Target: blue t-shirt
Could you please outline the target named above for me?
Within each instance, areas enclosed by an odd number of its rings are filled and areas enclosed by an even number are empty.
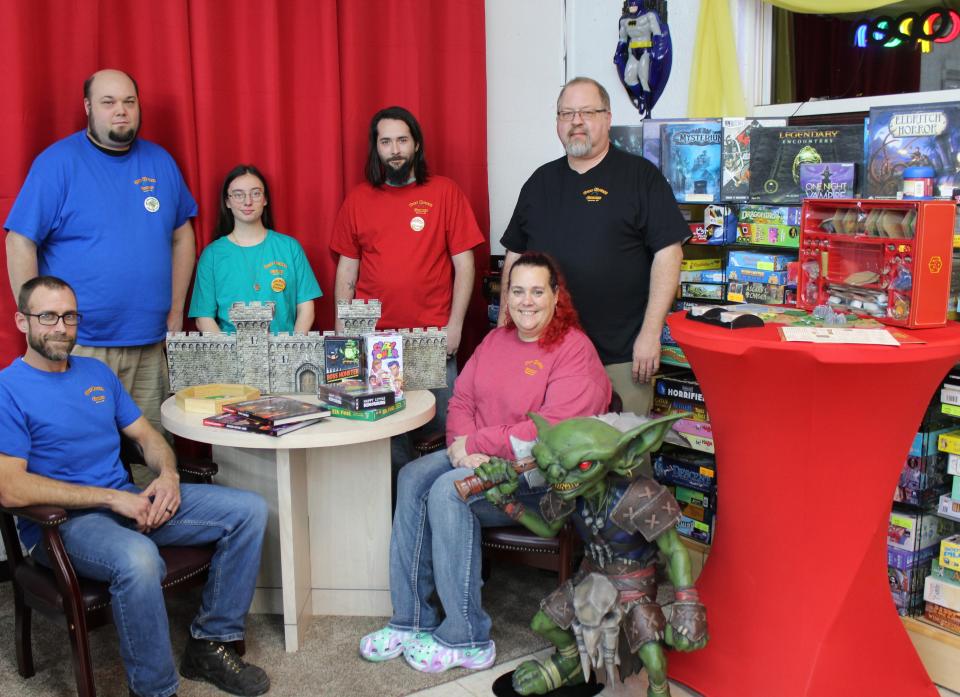
[[[0,373],[0,453],[27,461],[27,472],[70,483],[118,489],[129,482],[129,477],[120,460],[120,430],[132,424],[141,413],[114,373],[102,362],[91,358],[70,356],[68,369],[62,373],[39,370],[18,358]],[[37,525],[19,519],[21,541],[29,550],[41,539]]]
[[[49,146],[35,160],[6,221],[5,228],[27,237],[38,246],[39,273],[60,276],[74,287],[83,319],[78,330],[78,343],[89,346],[141,346],[164,340],[171,300],[172,232],[197,214],[197,207],[172,157],[158,145],[138,138],[125,155],[111,156],[97,149],[82,130]]]
[[[268,229],[265,239],[253,247],[240,247],[225,236],[216,240],[205,248],[198,263],[195,282],[189,312],[189,317],[214,317],[223,332],[236,333],[236,328],[229,318],[230,307],[234,302],[271,301],[275,303],[275,314],[270,326],[271,333],[293,332],[296,318],[296,305],[320,297],[322,293],[301,245],[292,237]]]

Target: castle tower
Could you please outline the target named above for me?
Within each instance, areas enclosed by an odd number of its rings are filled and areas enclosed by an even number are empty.
[[[345,301],[338,301],[336,310],[338,319],[344,320],[344,336],[357,336],[375,331],[375,326],[381,315],[381,302],[375,298],[367,301],[355,299],[349,302]]]
[[[236,327],[236,347],[238,362],[238,376],[240,382],[257,388],[263,393],[270,393],[269,374],[270,357],[269,352],[269,329],[274,313],[275,304],[271,302],[254,302],[249,304],[234,303],[229,310],[229,317]]]

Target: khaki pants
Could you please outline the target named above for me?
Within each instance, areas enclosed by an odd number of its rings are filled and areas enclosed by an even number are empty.
[[[98,359],[107,365],[118,377],[125,388],[151,425],[169,441],[170,437],[161,425],[160,408],[169,393],[168,370],[162,341],[154,344],[128,347],[96,347],[76,345],[72,354]],[[144,486],[155,478],[154,473],[145,466],[133,464],[132,468],[134,481],[139,486]]]
[[[622,399],[624,412],[631,412],[641,416],[648,416],[653,403],[653,388],[652,383],[634,383],[631,372],[632,363],[620,363],[603,366],[610,379],[614,389]]]

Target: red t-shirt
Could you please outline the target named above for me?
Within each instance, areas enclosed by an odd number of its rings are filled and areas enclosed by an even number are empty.
[[[469,203],[460,188],[450,179],[434,175],[423,185],[411,184],[401,187],[385,185],[378,189],[365,182],[352,190],[345,199],[335,223],[330,246],[335,253],[361,261],[355,297],[359,299],[378,298],[382,304],[382,315],[377,328],[391,329],[447,325],[452,301],[453,269],[451,257],[471,249],[484,240]]]

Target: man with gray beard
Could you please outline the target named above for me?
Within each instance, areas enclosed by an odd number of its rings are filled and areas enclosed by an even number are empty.
[[[683,242],[690,234],[669,185],[656,167],[646,160],[610,147],[609,132],[612,119],[608,92],[592,78],[576,77],[564,86],[557,101],[557,133],[567,155],[538,168],[523,186],[513,215],[501,240],[507,251],[502,279],[507,279],[510,267],[523,251],[534,250],[552,254],[562,269],[585,331],[594,343],[614,388],[623,400],[624,410],[646,415],[652,402],[651,378],[659,368],[661,328],[677,291]]]

